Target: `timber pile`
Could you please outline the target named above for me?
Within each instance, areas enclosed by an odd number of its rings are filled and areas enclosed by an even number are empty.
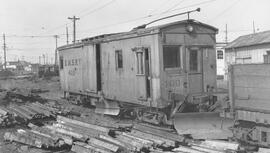
[[[57,138],[51,133],[42,133],[38,131],[34,130],[23,129],[19,129],[15,132],[6,132],[4,135],[4,139],[7,141],[14,142],[12,141],[17,142],[39,148],[57,148],[62,147],[66,145],[65,141],[59,138]]]
[[[116,152],[118,153],[143,152],[160,153],[165,152],[172,153],[176,152],[197,153],[203,153],[207,152],[214,153],[223,153],[234,152],[238,149],[239,145],[234,143],[219,141],[209,141],[211,140],[196,142],[193,141],[187,142],[185,138],[171,131],[140,124],[134,124],[130,131],[121,131],[114,128],[110,128],[89,123],[77,119],[73,119],[58,115],[56,122],[50,125],[46,125],[39,127],[33,124],[29,124],[30,129],[20,129],[15,132],[6,132],[4,136],[5,140],[18,142],[40,148],[48,148],[50,147],[57,148],[65,146],[69,146],[73,152],[79,153],[84,152],[112,153]]]
[[[24,105],[10,105],[5,109],[8,109],[10,113],[23,119],[26,121],[27,121],[35,119],[43,119],[43,118],[56,116],[58,110],[50,108],[45,105],[38,102],[34,103],[28,103]]]
[[[69,146],[73,152],[81,153],[82,152],[95,152],[106,153],[121,152],[125,153],[134,152],[150,152],[154,153],[171,152],[179,152],[196,153],[209,152],[214,153],[233,152],[237,150],[238,144],[232,144],[228,142],[219,142],[207,141],[197,142],[189,141],[183,136],[177,134],[175,130],[139,123],[135,123],[131,121],[125,121],[94,113],[92,109],[82,107],[70,104],[62,104],[53,101],[42,104],[38,102],[30,103],[25,103],[22,105],[10,105],[6,108],[0,108],[0,120],[3,119],[3,121],[10,116],[15,116],[23,118],[27,122],[37,119],[41,121],[48,116],[57,119],[51,124],[46,124],[40,127],[32,124],[28,125],[30,129],[19,129],[14,132],[6,132],[4,136],[5,140],[17,142],[40,148],[59,148]],[[224,146],[222,147],[217,147],[215,146]]]
[[[239,149],[239,145],[238,143],[222,141],[214,140],[204,140],[206,141],[202,141],[194,143],[189,143],[188,146],[180,146],[177,148],[173,149],[173,151],[177,152],[194,153],[236,153]]]
[[[13,125],[17,122],[15,121],[13,116],[11,116],[13,115],[8,112],[10,111],[3,107],[0,107],[0,127],[5,127]]]
[[[21,103],[28,102],[34,102],[38,101],[44,103],[42,102],[46,102],[46,99],[41,98],[39,95],[33,92],[32,93],[32,89],[22,89],[15,88],[10,90],[6,93],[5,99],[11,102]]]

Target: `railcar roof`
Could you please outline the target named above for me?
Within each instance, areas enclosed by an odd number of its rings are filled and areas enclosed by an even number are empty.
[[[210,28],[211,29],[212,29],[217,32],[218,30],[218,29],[214,27],[200,22],[195,20],[181,20],[183,21],[179,21],[165,24],[156,26],[154,26],[146,28],[139,28],[137,27],[128,32],[117,33],[107,34],[100,35],[83,39],[81,40],[84,41],[90,41],[95,39],[104,38],[112,36],[118,36],[131,34],[136,33],[143,33],[155,30],[159,30],[164,28],[168,28],[167,27],[179,24],[184,24],[193,23]]]
[[[104,41],[110,39],[115,39],[126,36],[134,34],[141,35],[155,31],[158,31],[174,25],[185,24],[195,24],[206,27],[213,30],[213,31],[218,32],[218,29],[214,27],[207,24],[205,24],[195,20],[181,20],[183,21],[179,21],[165,24],[146,28],[139,28],[140,26],[133,29],[131,31],[118,33],[114,33],[98,35],[93,37],[90,37],[82,39],[80,43],[72,44],[63,46],[58,48],[58,49],[62,49],[68,47],[78,47],[82,45],[84,43],[96,43]]]

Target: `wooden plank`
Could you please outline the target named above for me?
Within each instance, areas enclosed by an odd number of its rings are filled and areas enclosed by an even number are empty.
[[[189,153],[206,153],[208,152],[198,150],[196,149],[191,148],[182,146],[178,146],[180,147],[173,149],[174,152],[178,152]]]
[[[94,138],[90,138],[88,141],[89,144],[93,144],[101,147],[102,148],[106,148],[104,149],[110,150],[114,152],[116,152],[119,148],[119,147],[113,144],[105,142],[106,141],[102,141],[98,139]]]
[[[146,133],[148,133],[156,135],[167,139],[176,141],[181,142],[183,142],[185,138],[184,137],[177,134],[178,133],[173,134],[175,133],[165,131],[152,128],[149,128],[149,127],[138,124],[135,124],[133,127],[133,128],[143,132]]]
[[[142,132],[137,130],[132,130],[130,134],[137,137],[145,139],[152,141],[156,144],[166,146],[175,146],[175,141],[174,141],[161,137],[151,134]]]
[[[77,153],[96,153],[94,152],[103,153],[112,153],[109,151],[107,151],[103,149],[99,148],[96,147],[82,142],[74,142],[73,146],[72,147],[72,151],[76,152]]]
[[[70,123],[84,127],[94,129],[98,131],[105,132],[103,133],[108,133],[109,131],[109,129],[104,127],[99,126],[87,123],[86,123],[76,120],[71,119],[61,116],[58,115],[57,117],[57,121],[61,123],[62,122],[66,122]]]

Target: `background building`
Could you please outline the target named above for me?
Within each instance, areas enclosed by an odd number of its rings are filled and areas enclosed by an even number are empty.
[[[227,70],[229,65],[232,64],[239,64],[260,63],[270,63],[270,31],[263,31],[265,32],[261,32],[242,36],[238,37],[237,39],[230,43],[225,47],[225,72],[227,75]]]
[[[218,80],[223,79],[224,79],[225,71],[225,47],[227,43],[217,43],[216,46],[216,50],[217,66],[217,78]]]

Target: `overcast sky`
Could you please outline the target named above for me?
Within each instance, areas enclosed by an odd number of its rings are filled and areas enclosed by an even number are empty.
[[[223,42],[225,38],[225,25],[228,24],[228,40],[231,41],[241,35],[253,33],[253,22],[254,20],[256,32],[270,30],[270,0],[0,0],[0,31],[1,35],[5,32],[8,51],[7,56],[8,60],[23,59],[33,62],[38,62],[38,57],[44,54],[49,56],[49,61],[53,60],[55,45],[55,39],[53,35],[59,35],[58,44],[60,46],[66,44],[66,38],[65,34],[67,25],[70,36],[69,42],[72,42],[72,26],[71,21],[66,18],[74,16],[81,18],[77,22],[77,39],[88,37],[100,34],[124,31],[128,31],[137,26],[148,22],[158,18],[186,11],[195,9],[200,6],[201,12],[191,14],[191,18],[195,19],[201,22],[215,26],[220,30],[217,36],[217,42]],[[160,24],[180,20],[187,19],[187,16],[179,16],[155,24]],[[2,61],[3,57],[3,49],[1,47],[0,55]],[[1,36],[0,44],[2,47],[3,41]]]

